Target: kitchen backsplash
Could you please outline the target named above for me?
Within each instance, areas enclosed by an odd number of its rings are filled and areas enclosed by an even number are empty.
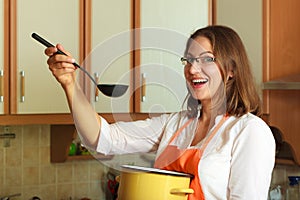
[[[56,164],[50,163],[50,125],[27,125],[23,126],[0,127],[0,134],[4,133],[4,129],[9,129],[9,132],[13,133],[17,136],[9,141],[0,138],[0,197],[13,194],[21,193],[21,196],[12,199],[22,199],[26,200],[36,196],[40,197],[42,200],[65,199],[80,199],[86,197],[97,200],[109,198],[107,190],[105,186],[107,181],[106,177],[107,167],[98,161],[94,160],[86,161],[70,161],[63,163]],[[8,145],[10,147],[4,147]]]
[[[23,126],[0,127],[0,134],[7,132],[15,133],[16,138],[8,140],[1,138],[0,141],[0,197],[7,195],[21,193],[21,197],[16,197],[13,199],[29,199],[34,196],[38,196],[43,200],[51,200],[56,199],[60,200],[79,199],[86,197],[97,200],[112,199],[107,188],[107,179],[106,175],[109,168],[101,162],[95,160],[73,161],[69,161],[57,164],[50,163],[50,125],[27,125]],[[300,168],[296,166],[276,165],[273,172],[272,187],[279,185],[283,187],[287,186],[288,176],[300,176]],[[128,161],[135,161],[132,159],[125,159]],[[127,163],[130,164],[138,164],[136,163]]]

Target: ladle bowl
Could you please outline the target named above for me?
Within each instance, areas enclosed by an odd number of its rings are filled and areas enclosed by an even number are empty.
[[[94,79],[85,69],[75,62],[74,61],[73,65],[82,70],[92,81],[103,94],[110,97],[119,97],[123,95],[124,95],[128,88],[128,85],[118,84],[98,84]],[[36,33],[32,33],[32,38],[33,38],[39,42],[47,47],[54,47],[54,45],[50,43]],[[58,49],[56,53],[66,55],[65,53]]]
[[[100,91],[105,95],[111,97],[119,97],[123,95],[127,90],[128,89],[128,85],[116,84],[98,84],[97,86]]]

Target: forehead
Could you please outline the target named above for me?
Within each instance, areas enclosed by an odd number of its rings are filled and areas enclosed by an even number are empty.
[[[197,37],[193,40],[191,42],[189,47],[187,51],[188,54],[194,55],[198,55],[202,53],[203,52],[207,51],[212,52],[212,47],[210,41],[205,37],[200,36],[198,37]]]

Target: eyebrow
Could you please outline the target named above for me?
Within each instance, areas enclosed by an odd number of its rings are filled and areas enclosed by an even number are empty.
[[[198,55],[200,56],[207,53],[213,54],[213,52],[209,51],[206,51],[202,52]],[[188,52],[187,54],[189,55],[193,55],[192,54]]]

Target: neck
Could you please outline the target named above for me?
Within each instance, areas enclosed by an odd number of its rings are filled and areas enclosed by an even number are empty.
[[[213,107],[208,103],[202,103],[201,112],[199,119],[199,122],[204,123],[209,129],[214,125],[215,121],[215,119],[218,115],[225,114],[224,109],[225,108],[221,108]]]

